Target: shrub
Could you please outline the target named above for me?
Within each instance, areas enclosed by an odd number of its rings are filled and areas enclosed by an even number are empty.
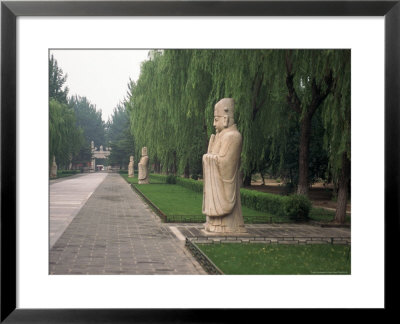
[[[196,180],[200,179],[199,178],[199,175],[197,174],[192,174],[191,177],[191,179]]]
[[[297,194],[293,194],[293,195],[288,196],[285,205],[285,212],[288,217],[292,220],[297,221],[304,221],[308,219],[309,213],[311,209],[311,202],[307,196]]]
[[[188,179],[179,177],[175,180],[177,184],[194,191],[197,192],[203,192],[203,182],[191,179]]]
[[[158,174],[152,173],[154,174],[150,174],[150,182],[151,182],[166,183],[167,176],[166,175]]]
[[[260,192],[254,190],[244,189],[240,189],[241,197],[241,201],[243,205],[258,211],[267,212],[274,215],[279,216],[286,216],[284,205],[288,197],[272,194]]]
[[[177,180],[176,182],[176,176],[172,175],[168,175],[166,178],[166,183],[169,184],[176,184]]]

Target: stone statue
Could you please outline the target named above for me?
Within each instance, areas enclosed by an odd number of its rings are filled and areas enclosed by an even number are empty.
[[[141,184],[147,184],[149,183],[148,166],[149,162],[149,158],[147,154],[147,147],[143,147],[142,150],[142,155],[140,160],[138,164],[138,183]]]
[[[205,230],[210,232],[225,233],[242,233],[246,232],[241,209],[239,175],[241,148],[242,150],[242,137],[234,123],[234,100],[230,98],[224,98],[215,105],[214,114],[214,126],[216,130],[216,135],[212,134],[210,139],[207,153],[203,155],[203,176],[204,182],[202,211],[206,216]]]
[[[133,176],[134,178],[134,157],[132,156],[130,156],[130,161],[128,167],[128,177],[132,178]]]
[[[53,154],[53,160],[50,174],[50,178],[56,178],[57,176],[57,165],[55,160],[55,156]]]

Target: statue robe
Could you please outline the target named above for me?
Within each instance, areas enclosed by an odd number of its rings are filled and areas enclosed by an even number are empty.
[[[134,163],[133,159],[131,159],[128,166],[128,177],[134,177]]]
[[[141,184],[148,184],[148,164],[149,160],[148,156],[142,156],[138,164],[138,183]]]
[[[207,217],[207,221],[205,225],[206,230],[214,232],[245,232],[240,199],[239,169],[240,165],[240,157],[242,146],[242,139],[241,135],[238,131],[236,125],[226,128],[216,135],[211,136],[208,149],[208,153],[203,155],[203,176],[204,182],[202,211]]]

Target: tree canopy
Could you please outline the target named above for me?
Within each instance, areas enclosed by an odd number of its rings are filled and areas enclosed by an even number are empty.
[[[153,52],[149,61],[143,62],[139,79],[132,87],[125,104],[130,117],[132,135],[135,142],[136,157],[142,145],[148,147],[150,157],[156,168],[168,172],[188,175],[201,173],[201,156],[206,152],[208,139],[213,131],[213,112],[215,103],[226,96],[235,99],[235,121],[243,137],[241,165],[245,183],[249,184],[252,175],[257,172],[282,177],[298,189],[298,193],[307,194],[309,185],[318,179],[332,179],[338,182],[343,163],[343,153],[350,160],[350,50],[164,50]]]

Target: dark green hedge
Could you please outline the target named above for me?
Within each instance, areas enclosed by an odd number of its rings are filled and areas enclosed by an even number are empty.
[[[203,193],[203,182],[201,181],[185,178],[178,177],[177,176],[176,181],[177,184],[194,191],[197,192]]]
[[[277,216],[287,216],[285,210],[285,205],[287,200],[287,196],[282,196],[273,194],[265,193],[253,190],[245,189],[241,189],[241,201],[243,205],[258,211],[264,211],[273,214]]]
[[[264,211],[278,216],[287,217],[292,220],[299,221],[308,219],[309,214],[312,206],[309,198],[303,195],[293,194],[294,195],[284,196],[260,192],[253,190],[241,189],[241,200],[242,204],[250,208],[260,211]]]

